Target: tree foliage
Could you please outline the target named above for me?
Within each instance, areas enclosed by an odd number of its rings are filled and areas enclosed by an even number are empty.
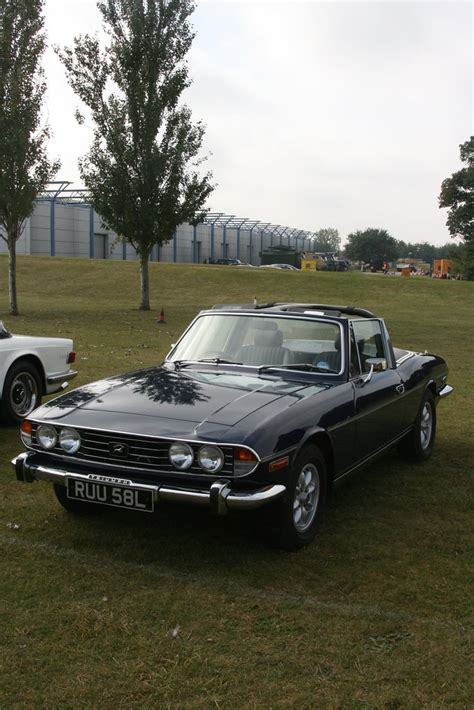
[[[95,126],[93,143],[89,152],[80,162],[81,176],[91,195],[95,209],[118,235],[133,245],[141,258],[141,307],[149,310],[148,260],[153,246],[170,240],[177,226],[185,222],[195,223],[202,217],[204,205],[213,188],[210,173],[200,176],[198,169],[202,161],[198,158],[205,129],[201,122],[193,123],[190,108],[179,104],[181,94],[191,84],[185,58],[194,38],[189,19],[195,7],[191,0],[105,0],[98,3],[109,42],[103,50],[97,37],[85,36],[76,38],[73,47],[58,51],[66,68],[69,81],[76,94],[89,109]],[[84,117],[77,113],[79,123]]]
[[[8,246],[9,256],[9,294],[10,314],[18,314],[16,282],[16,243],[21,235],[25,220],[32,214],[35,199],[59,169],[59,163],[48,159],[46,147],[50,129],[41,123],[41,114],[46,86],[40,61],[45,47],[45,39],[43,29],[43,0],[0,0],[0,223],[6,233],[1,235]]]
[[[472,135],[469,140],[460,145],[460,159],[466,166],[443,181],[439,198],[439,208],[448,208],[447,226],[452,237],[460,237],[467,241],[474,239],[474,138]]]
[[[316,238],[314,242],[313,250],[323,252],[336,252],[340,251],[341,241],[338,230],[334,228],[324,228],[316,232]]]
[[[385,260],[389,261],[397,257],[397,240],[392,237],[386,229],[369,228],[363,231],[359,230],[348,235],[345,253],[349,259],[362,261],[370,264],[377,269],[381,268]]]

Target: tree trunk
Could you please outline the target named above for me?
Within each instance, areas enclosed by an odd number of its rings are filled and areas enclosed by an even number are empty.
[[[9,264],[9,297],[10,315],[18,315],[17,291],[16,286],[16,236],[13,229],[12,233],[8,234]]]
[[[140,310],[150,310],[149,285],[149,269],[148,271],[149,253],[145,254],[140,254],[140,267],[141,289],[141,299]]]

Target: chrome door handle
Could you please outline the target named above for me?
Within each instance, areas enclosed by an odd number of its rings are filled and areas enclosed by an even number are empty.
[[[396,388],[397,393],[402,394],[403,394],[405,390],[405,385],[403,384],[399,384],[401,385],[397,385]]]

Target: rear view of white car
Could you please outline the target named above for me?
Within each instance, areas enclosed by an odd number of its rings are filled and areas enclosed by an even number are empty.
[[[76,371],[71,370],[70,365],[75,362],[72,339],[25,336],[11,334],[0,320],[0,420],[2,424],[11,425],[18,424],[36,408],[41,404],[42,396],[56,392],[65,388],[70,380],[77,375]]]

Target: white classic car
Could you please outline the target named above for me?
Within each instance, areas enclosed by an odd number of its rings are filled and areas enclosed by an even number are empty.
[[[54,393],[67,387],[68,381],[78,374],[69,367],[75,360],[72,339],[24,336],[11,334],[0,320],[0,421],[4,424],[11,425],[18,424],[36,408],[40,405],[43,395]]]

